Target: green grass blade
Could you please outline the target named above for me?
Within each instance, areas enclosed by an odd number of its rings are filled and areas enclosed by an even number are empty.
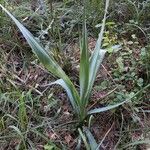
[[[25,130],[27,128],[28,120],[27,112],[26,111],[25,98],[24,91],[21,96],[20,94],[19,103],[19,108],[18,115],[21,127],[22,130]]]
[[[141,140],[133,142],[124,146],[123,145],[123,149],[127,149],[128,147],[135,146],[143,144],[150,144],[150,140],[146,139],[145,140]],[[148,150],[148,149],[147,148],[147,150]]]
[[[115,108],[122,105],[128,101],[129,100],[126,100],[120,103],[117,103],[117,104],[104,107],[100,108],[96,108],[92,110],[88,111],[89,116],[90,115],[93,114],[107,111]]]
[[[83,33],[83,37],[80,48],[81,51],[80,54],[81,52],[80,57],[80,95],[82,102],[83,104],[85,100],[85,98],[84,100],[87,91],[89,79],[89,59],[88,44],[87,35],[86,22],[84,18]]]
[[[9,128],[13,129],[19,136],[21,139],[25,150],[28,149],[26,147],[26,143],[24,137],[22,133],[19,129],[20,128],[18,128],[15,126],[9,126]]]
[[[49,55],[48,54],[44,49],[36,40],[33,36],[19,21],[8,11],[0,4],[0,6],[8,15],[15,23],[20,30],[30,46],[41,62],[52,74],[60,78],[62,78],[66,85],[69,90],[70,88],[70,94],[71,94],[75,105],[79,105],[80,103],[79,95],[78,94],[74,86],[67,75],[65,73],[54,59]]]

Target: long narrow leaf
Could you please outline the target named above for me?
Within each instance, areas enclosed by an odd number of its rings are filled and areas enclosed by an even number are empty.
[[[93,85],[96,77],[97,72],[104,57],[106,51],[101,49],[101,44],[103,39],[103,35],[105,26],[107,11],[108,10],[109,0],[106,0],[105,11],[105,12],[102,24],[101,31],[99,34],[98,40],[97,40],[95,48],[93,53],[90,59],[90,69],[89,73],[90,71],[89,78],[89,86],[88,90],[89,94],[88,93],[87,98],[89,98],[92,88]]]
[[[26,145],[26,144],[24,136],[18,127],[14,126],[9,126],[9,128],[13,129],[19,136],[21,139],[23,143],[24,147],[25,150],[27,150]]]
[[[127,149],[128,147],[135,146],[143,144],[150,144],[150,140],[148,139],[144,139],[146,140],[141,140],[133,142],[124,146],[123,145],[123,149]],[[150,148],[146,149],[149,150],[149,149]]]
[[[79,107],[78,108],[75,102],[73,97],[72,96],[71,91],[66,84],[62,79],[59,79],[47,85],[48,86],[50,86],[56,84],[61,85],[66,91],[70,101],[73,107],[76,111],[78,113],[79,113],[79,109],[78,111]]]
[[[89,57],[88,46],[87,33],[86,26],[86,22],[84,18],[83,33],[83,37],[80,49],[81,50],[80,63],[80,96],[83,104],[85,100],[86,99],[84,99],[88,88],[89,76]]]
[[[110,110],[122,105],[128,101],[126,100],[120,103],[117,103],[117,104],[104,107],[100,108],[96,108],[92,110],[91,109],[88,113],[89,115],[92,114],[103,112]]]
[[[78,94],[74,86],[67,75],[65,73],[54,59],[49,55],[48,54],[44,49],[36,40],[33,36],[19,21],[8,11],[0,4],[0,6],[8,15],[15,23],[20,30],[30,46],[41,62],[48,70],[56,76],[63,79],[63,80],[70,91],[70,95],[71,95],[73,102],[74,100],[74,105],[76,105],[76,108],[80,103],[80,99]]]
[[[95,139],[93,135],[92,134],[89,129],[85,129],[85,132],[88,139],[91,150],[96,150],[96,149],[98,146],[98,144],[97,144]]]
[[[78,130],[81,137],[85,145],[86,149],[86,150],[90,150],[89,144],[88,143],[86,137],[80,128]]]
[[[129,99],[122,101],[124,102],[117,103],[117,104],[104,107],[100,108],[96,108],[92,110],[88,111],[89,116],[91,114],[103,112],[113,109],[124,104],[125,103],[130,101],[144,90],[145,90],[150,87],[150,84],[149,84],[146,86],[141,90],[136,93],[131,97]]]

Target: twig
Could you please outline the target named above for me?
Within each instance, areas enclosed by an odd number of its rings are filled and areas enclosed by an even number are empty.
[[[109,133],[114,125],[114,122],[108,131],[107,131],[105,135],[96,149],[97,150],[99,150],[99,148],[102,144]]]

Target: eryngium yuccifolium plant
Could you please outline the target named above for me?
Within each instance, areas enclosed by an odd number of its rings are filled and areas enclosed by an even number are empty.
[[[101,30],[99,34],[98,39],[96,43],[94,51],[91,55],[92,56],[89,55],[88,46],[86,23],[85,18],[84,20],[83,27],[82,40],[80,46],[80,69],[79,76],[80,86],[80,90],[79,94],[77,90],[70,79],[51,55],[49,55],[41,45],[34,37],[17,19],[7,10],[1,5],[0,6],[15,23],[22,33],[24,37],[25,38],[32,49],[32,50],[37,56],[41,62],[45,67],[49,71],[55,76],[59,78],[61,78],[54,82],[49,84],[49,86],[52,85],[57,84],[62,86],[66,91],[68,96],[74,112],[77,116],[79,120],[79,122],[83,122],[87,115],[91,115],[92,114],[106,111],[114,108],[121,105],[126,102],[126,101],[113,105],[104,107],[102,108],[96,108],[91,110],[87,110],[87,105],[89,104],[89,100],[93,85],[96,78],[96,75],[104,57],[106,51],[101,49],[101,45],[103,37],[104,30],[109,0],[106,0],[104,17],[102,23]]]

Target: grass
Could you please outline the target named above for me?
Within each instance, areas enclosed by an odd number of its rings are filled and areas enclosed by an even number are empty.
[[[0,97],[1,101],[0,118],[0,142],[3,149],[13,148],[14,149],[73,149],[77,146],[79,150],[84,148],[93,150],[101,148],[106,145],[107,149],[114,147],[117,149],[127,148],[125,149],[145,149],[149,140],[148,136],[145,134],[149,132],[149,124],[148,120],[149,110],[149,83],[149,46],[144,43],[141,44],[138,34],[140,31],[134,34],[128,34],[128,29],[124,31],[123,35],[118,33],[119,28],[119,23],[115,23],[111,24],[111,17],[109,15],[104,32],[104,37],[97,40],[104,42],[101,47],[110,53],[105,53],[105,57],[100,73],[93,69],[94,67],[90,67],[90,63],[89,58],[91,54],[96,57],[95,52],[89,48],[90,43],[87,34],[87,28],[90,32],[88,36],[92,36],[88,15],[86,24],[83,22],[82,38],[80,40],[80,70],[75,60],[78,56],[74,55],[70,57],[70,52],[63,53],[64,47],[61,48],[63,55],[59,55],[60,51],[55,52],[61,61],[57,63],[53,58],[53,51],[49,53],[47,47],[45,52],[44,48],[39,45],[39,39],[41,39],[45,46],[49,39],[36,38],[30,36],[29,31],[17,21],[17,23],[28,40],[28,42],[36,53],[31,41],[36,43],[36,47],[40,47],[42,53],[47,59],[40,59],[45,63],[45,60],[57,65],[58,70],[52,68],[49,64],[44,65],[56,77],[63,78],[63,80],[59,80],[52,82],[55,78],[48,71],[44,69],[34,55],[30,56],[30,59],[25,58],[32,54],[25,54],[23,50],[30,50],[26,43],[22,46],[22,38],[20,39],[21,34],[17,35],[17,39],[10,39],[12,33],[19,33],[15,27],[8,24],[8,17],[3,14],[2,21],[5,17],[5,26],[1,23],[2,29],[10,28],[9,36],[5,33],[1,40],[2,48],[0,62],[1,65],[0,70]],[[71,106],[65,101],[69,99],[60,87],[53,88],[54,83],[61,84],[70,91],[70,87],[73,87],[71,94],[77,96],[71,101]],[[71,70],[67,76],[62,70],[62,64],[66,62],[65,60],[62,62],[64,56],[70,58]],[[32,20],[23,23],[36,37],[40,34],[34,24],[33,25]],[[60,44],[67,45],[70,47],[69,43],[62,43],[66,37],[62,36],[62,31],[66,30],[59,29],[59,35],[61,40]],[[58,6],[53,5],[53,7],[59,7],[64,6],[63,11],[65,11],[65,7],[70,8],[66,5],[75,5],[69,2],[62,6],[60,2]],[[121,45],[119,49],[110,49],[114,44]],[[128,104],[125,104],[118,108],[110,110],[124,103],[124,100],[128,100]],[[42,29],[46,31],[47,18]],[[14,44],[14,46],[4,42],[10,38],[9,42]],[[31,14],[22,13],[22,16],[27,16]],[[79,54],[78,48],[72,49]],[[112,6],[110,2],[109,13]],[[38,12],[36,17],[32,16],[34,20],[38,16]],[[23,19],[17,16],[18,20]],[[47,30],[49,32],[51,32],[51,28]],[[95,34],[98,29],[94,29]],[[53,33],[57,31],[54,28]],[[17,14],[20,15],[19,9]],[[76,31],[72,30],[75,35]],[[127,37],[123,36],[127,33]],[[7,52],[11,49],[11,53]],[[41,53],[37,55],[41,57]],[[81,27],[80,22],[78,27]],[[124,1],[125,4],[130,5]],[[101,128],[98,127],[100,123]],[[15,43],[17,40],[17,46]],[[105,107],[107,105],[110,107]]]

